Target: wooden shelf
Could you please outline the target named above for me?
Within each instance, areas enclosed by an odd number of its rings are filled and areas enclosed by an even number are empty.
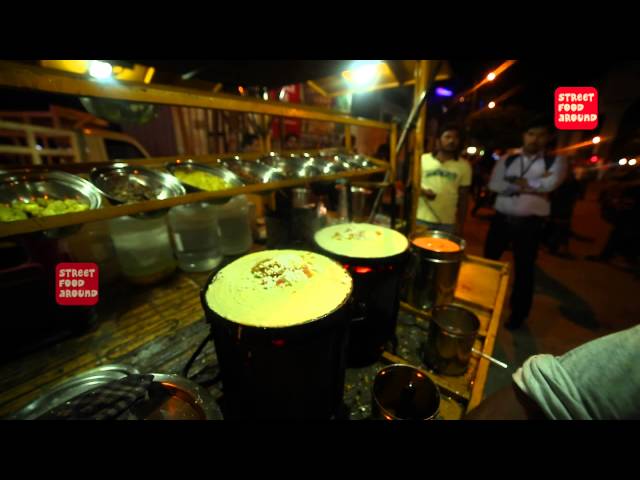
[[[0,61],[0,86],[28,89],[69,95],[106,98],[138,102],[254,113],[337,123],[390,130],[394,124],[362,118],[355,118],[340,112],[305,105],[274,101],[258,101],[244,97],[162,85],[121,82],[107,84],[81,75],[14,62]]]
[[[124,205],[111,206],[105,197],[102,208],[74,213],[9,222],[0,223],[0,238],[70,226],[168,208],[175,206],[197,202],[231,197],[236,195],[264,193],[318,182],[333,181],[342,178],[351,178],[366,177],[373,174],[385,172],[388,167],[386,162],[366,157],[379,167],[374,168],[344,172],[337,174],[297,179],[284,180],[229,189],[213,192],[197,192],[162,200],[153,200]],[[64,164],[54,169],[77,174],[87,174],[94,166],[105,166],[111,163],[84,163],[80,164]],[[126,161],[132,164],[149,167],[161,167],[170,160],[176,160],[176,157],[159,157],[154,158]],[[218,156],[209,155],[188,157],[199,163],[216,163]],[[252,159],[248,155],[242,158]]]
[[[217,192],[199,192],[164,200],[156,200],[127,205],[111,206],[106,199],[100,209],[41,218],[35,218],[13,222],[0,223],[0,238],[69,226],[167,208],[183,204],[229,197],[234,195],[267,192],[322,181],[330,181],[342,178],[366,177],[389,170],[391,179],[395,178],[395,145],[397,138],[396,124],[354,117],[339,112],[311,106],[274,101],[267,101],[199,90],[160,85],[150,85],[131,82],[117,82],[105,83],[80,75],[14,62],[0,61],[0,87],[24,89],[70,95],[104,98],[147,103],[193,107],[279,116],[345,124],[345,136],[348,150],[350,141],[349,129],[350,125],[390,130],[391,154],[390,162],[369,158],[378,168],[352,171],[338,174],[304,179],[288,180],[225,190]],[[218,158],[235,155],[231,153],[217,155],[160,157],[125,161],[141,166],[163,167],[166,162],[189,158],[201,163],[214,163]],[[82,175],[88,173],[93,167],[107,165],[107,163],[72,163],[56,166],[55,169]],[[267,153],[262,152],[255,154],[242,154],[242,158],[250,160]],[[4,170],[25,167],[0,166]]]

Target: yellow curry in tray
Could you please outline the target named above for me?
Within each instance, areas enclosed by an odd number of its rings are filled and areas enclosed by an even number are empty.
[[[231,185],[224,180],[210,173],[195,170],[191,171],[181,170],[177,170],[174,175],[182,182],[205,191],[216,191],[231,188]]]
[[[18,200],[14,200],[8,204],[0,204],[0,222],[7,222],[27,219],[31,217],[43,217],[88,210],[89,206],[83,202],[73,199],[66,199],[62,200],[41,197],[29,202],[23,202]]]

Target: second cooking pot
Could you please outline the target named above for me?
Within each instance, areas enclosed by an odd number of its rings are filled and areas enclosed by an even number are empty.
[[[394,341],[399,305],[399,295],[403,272],[408,255],[408,241],[405,236],[395,230],[370,224],[358,223],[348,223],[326,227],[316,232],[314,239],[317,247],[320,252],[340,262],[353,278],[354,289],[351,316],[350,337],[348,351],[348,366],[358,367],[372,364],[378,360],[383,352],[387,342]]]

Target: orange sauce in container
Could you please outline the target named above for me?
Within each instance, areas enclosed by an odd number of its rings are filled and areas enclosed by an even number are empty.
[[[443,253],[450,253],[460,251],[460,246],[456,243],[450,240],[443,238],[430,237],[418,237],[411,242],[416,246],[420,248],[436,252]]]

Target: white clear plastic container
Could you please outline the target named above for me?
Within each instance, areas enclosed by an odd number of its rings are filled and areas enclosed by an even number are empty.
[[[217,206],[206,202],[200,202],[177,206],[170,209],[168,215],[168,220],[175,253],[177,258],[179,267],[186,272],[197,272],[210,271],[220,264],[223,257],[220,245],[220,234],[217,219]]]
[[[221,251],[223,255],[239,255],[248,252],[251,248],[253,241],[250,220],[250,205],[245,195],[240,195],[230,199],[226,204],[217,206],[217,218],[221,237],[220,242]]]
[[[109,228],[122,273],[133,283],[140,284],[149,284],[162,280],[171,274],[176,269],[177,263],[175,259],[169,236],[169,232],[165,215],[155,218],[141,219],[130,217],[119,217],[109,221]]]
[[[120,274],[120,268],[117,259],[113,241],[110,235],[108,221],[100,221],[84,224],[79,231],[61,240],[65,245],[73,261],[78,262],[87,262],[96,263],[99,268],[100,285],[105,285],[114,282]]]

